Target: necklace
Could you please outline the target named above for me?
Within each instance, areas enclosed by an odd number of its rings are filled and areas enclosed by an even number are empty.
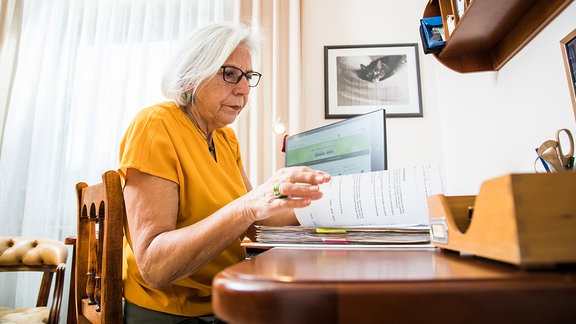
[[[184,109],[185,113],[192,122],[197,130],[204,139],[208,145],[208,149],[210,153],[211,153],[215,152],[215,148],[213,144],[213,140],[212,139],[208,140],[208,137],[200,127],[197,121],[193,115],[185,108]]]

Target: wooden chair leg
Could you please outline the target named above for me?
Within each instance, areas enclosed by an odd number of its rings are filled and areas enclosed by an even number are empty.
[[[71,271],[69,293],[67,319],[66,324],[77,324],[76,317],[77,319],[75,301],[76,297],[75,293],[76,289],[75,285],[76,279],[75,281],[76,265],[76,237],[67,237],[65,240],[65,244],[72,246],[72,256]]]

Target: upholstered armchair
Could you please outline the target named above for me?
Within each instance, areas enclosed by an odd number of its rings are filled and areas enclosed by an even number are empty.
[[[58,323],[64,288],[65,272],[68,250],[64,243],[56,240],[28,237],[15,237],[0,237],[0,272],[30,271],[43,273],[41,285],[39,289],[37,302],[35,307],[27,307],[11,308],[0,306],[0,323],[45,323],[54,324]],[[48,302],[54,273],[56,279],[53,290],[51,306],[47,306]]]

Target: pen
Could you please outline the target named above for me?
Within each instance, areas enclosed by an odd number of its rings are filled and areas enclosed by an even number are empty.
[[[551,172],[549,167],[547,163],[544,160],[538,153],[538,148],[535,148],[535,150],[538,156],[539,161],[540,160],[544,167],[546,171],[547,172]]]

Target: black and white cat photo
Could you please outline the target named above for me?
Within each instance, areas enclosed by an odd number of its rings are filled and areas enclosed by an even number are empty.
[[[387,55],[389,56],[384,56],[373,59],[368,65],[360,64],[360,68],[358,71],[358,75],[360,79],[371,82],[375,82],[382,81],[388,78],[394,74],[402,64],[406,62],[406,55]]]
[[[336,57],[336,68],[337,96],[336,101],[339,106],[388,105],[394,105],[405,104],[409,99],[408,93],[409,85],[408,86],[407,54],[395,54],[355,55],[340,56]]]

